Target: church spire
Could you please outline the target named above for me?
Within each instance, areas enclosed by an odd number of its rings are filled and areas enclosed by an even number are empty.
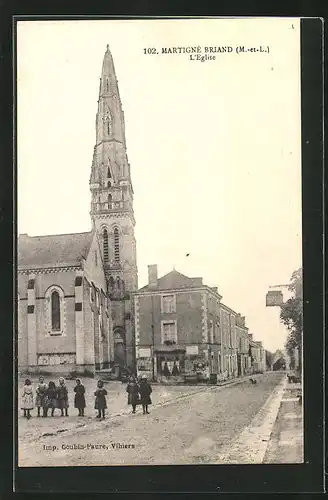
[[[113,59],[108,44],[103,59],[99,90],[98,107],[96,117],[96,144],[94,150],[90,179],[90,189],[92,194],[91,215],[93,222],[97,217],[104,221],[106,217],[111,218],[117,214],[124,214],[130,218],[134,226],[133,202],[133,191],[128,160],[126,150],[124,118]]]
[[[104,55],[99,90],[98,109],[96,123],[97,144],[102,141],[114,141],[119,142],[125,145],[125,133],[124,116],[121,103],[118,86],[113,59],[108,44]]]

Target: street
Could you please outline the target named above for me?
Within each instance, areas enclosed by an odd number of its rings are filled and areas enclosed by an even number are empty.
[[[108,407],[106,421],[97,421],[93,407],[93,393],[95,381],[90,381],[90,390],[86,387],[88,395],[86,417],[77,417],[71,393],[72,383],[68,383],[70,394],[70,404],[69,417],[37,418],[35,409],[31,421],[19,416],[19,466],[138,465],[237,463],[262,463],[268,439],[272,429],[274,409],[280,396],[280,388],[285,378],[285,374],[277,372],[258,375],[256,385],[251,384],[249,379],[224,386],[195,386],[191,387],[154,385],[149,415],[143,415],[139,406],[135,415],[131,415],[131,407],[127,407],[126,385],[113,382],[107,384],[108,395],[107,400]]]

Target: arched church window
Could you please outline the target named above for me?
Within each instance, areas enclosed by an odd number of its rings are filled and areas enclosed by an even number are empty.
[[[60,322],[60,299],[59,294],[56,290],[52,292],[51,297],[51,319],[52,331],[60,331],[61,327]]]
[[[114,279],[112,276],[110,276],[109,281],[109,287],[111,292],[114,288],[114,282],[115,284]]]
[[[111,183],[109,180],[107,183],[107,187],[111,187]]]
[[[114,258],[116,262],[119,262],[120,258],[119,240],[119,233],[118,228],[115,228],[114,231]]]
[[[112,195],[110,194],[108,194],[108,208],[111,208],[112,200]]]
[[[107,173],[107,177],[110,178],[111,178],[111,174],[109,166],[108,165]]]
[[[106,229],[104,229],[103,234],[103,247],[104,261],[105,263],[108,262],[108,233]]]
[[[116,279],[116,283],[117,289],[120,289],[120,279],[118,276]]]

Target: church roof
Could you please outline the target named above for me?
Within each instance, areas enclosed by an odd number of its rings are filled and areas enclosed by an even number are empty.
[[[193,288],[203,286],[202,278],[190,278],[177,271],[175,269],[158,279],[157,284],[157,289],[162,290],[166,290],[188,288]],[[149,291],[150,289],[148,285],[143,287],[138,291]]]
[[[91,244],[93,232],[85,232],[83,233],[63,234],[39,236],[35,236],[31,237],[26,234],[19,235],[18,244],[18,266],[30,267],[43,267],[62,264],[69,265],[79,265],[81,261],[82,257],[86,258]]]

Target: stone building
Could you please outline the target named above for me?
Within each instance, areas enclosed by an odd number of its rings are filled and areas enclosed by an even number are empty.
[[[237,341],[236,318],[238,314],[230,308],[225,305],[221,302],[220,309],[221,322],[222,336],[223,355],[222,374],[222,378],[225,379],[235,377],[238,375],[237,355]]]
[[[223,380],[252,373],[249,346],[248,329],[245,325],[245,318],[221,302],[222,297],[218,292],[217,287],[210,287],[204,284],[202,278],[190,278],[174,270],[158,279],[157,265],[148,266],[148,284],[134,293],[134,308],[137,370],[139,374],[146,373],[148,377],[158,380],[177,380],[194,375],[204,379]]]
[[[148,266],[148,284],[134,293],[136,355],[138,373],[159,380],[178,380],[188,375],[208,379],[212,375],[216,376],[222,372],[220,316],[220,303],[221,297],[217,289],[204,285],[201,277],[190,278],[174,270],[158,279],[157,265]]]
[[[262,342],[253,340],[253,334],[249,334],[249,338],[250,346],[252,361],[252,369],[253,373],[264,373],[266,370],[266,356],[265,351],[263,347]]]
[[[248,329],[245,324],[245,317],[238,314],[236,318],[236,325],[237,347],[237,357],[238,371],[238,375],[242,376],[247,375],[252,373],[250,349]]]
[[[91,231],[83,233],[43,236],[20,235],[18,242],[18,322],[18,361],[20,370],[41,371],[76,372],[95,371],[116,363],[134,368],[134,347],[131,293],[137,289],[136,245],[134,231],[133,191],[125,141],[125,123],[112,56],[108,46],[103,61],[99,90],[98,107],[96,117],[96,144],[94,148],[90,179],[91,203]]]

